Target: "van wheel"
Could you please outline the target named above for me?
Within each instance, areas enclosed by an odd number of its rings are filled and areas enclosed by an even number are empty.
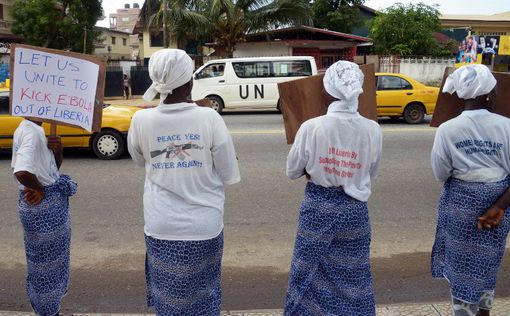
[[[415,124],[420,123],[423,121],[425,114],[424,108],[419,104],[415,103],[411,104],[410,104],[405,108],[404,115],[404,120],[409,124]]]
[[[223,110],[224,106],[223,102],[219,97],[215,96],[210,96],[206,97],[210,100],[211,107],[218,113],[221,114]]]

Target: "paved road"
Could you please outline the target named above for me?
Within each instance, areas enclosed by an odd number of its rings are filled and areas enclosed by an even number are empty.
[[[269,309],[281,308],[286,285],[296,228],[298,207],[303,194],[304,180],[290,181],[284,174],[285,158],[290,147],[286,145],[281,115],[269,112],[226,113],[224,118],[233,135],[240,162],[243,183],[228,187],[225,217],[225,244],[223,278],[224,310]],[[79,192],[72,200],[73,232],[71,290],[64,304],[64,311],[83,312],[144,312],[144,250],[142,204],[143,170],[135,168],[128,157],[115,161],[99,161],[89,151],[65,151],[63,172],[71,174],[79,184]],[[433,178],[429,161],[429,154],[435,131],[426,124],[411,126],[401,122],[383,121],[384,141],[383,158],[379,177],[374,184],[374,193],[369,204],[373,230],[372,256],[374,279],[378,303],[426,302],[447,300],[449,291],[444,282],[431,280],[429,272],[429,256],[435,228],[435,207],[440,187]],[[10,173],[9,154],[0,154],[0,219],[0,310],[29,310],[24,291],[24,275],[25,271],[22,233],[16,211],[16,193]],[[500,278],[498,296],[510,296],[510,257],[506,256]]]

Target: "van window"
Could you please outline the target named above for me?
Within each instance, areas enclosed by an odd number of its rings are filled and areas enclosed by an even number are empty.
[[[236,74],[239,78],[244,78],[265,77],[271,77],[270,67],[272,62],[264,61],[260,62],[237,62],[233,63],[233,67]]]
[[[275,77],[285,77],[306,76],[312,76],[312,71],[310,62],[306,60],[297,60],[295,61],[277,61],[273,62],[273,73]]]
[[[211,64],[205,67],[198,73],[197,74],[197,79],[220,77],[224,75],[225,63],[214,63],[216,64]]]
[[[0,114],[8,114],[9,112],[9,96],[0,96]]]

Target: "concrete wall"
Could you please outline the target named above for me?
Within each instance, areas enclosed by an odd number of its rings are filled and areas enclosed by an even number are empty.
[[[427,59],[429,58],[417,59],[410,58],[408,59],[400,59],[400,73],[408,76],[421,82],[425,84],[439,86],[443,77],[444,73],[446,67],[454,67],[454,60],[442,59]]]
[[[379,56],[377,55],[368,55],[366,56],[355,56],[354,58],[354,62],[358,64],[374,64],[375,70],[376,72],[379,71]]]

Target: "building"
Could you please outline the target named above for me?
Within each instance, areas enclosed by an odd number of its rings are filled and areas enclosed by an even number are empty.
[[[361,19],[363,23],[364,24],[354,29],[351,33],[358,36],[367,37],[369,34],[369,26],[372,20],[376,17],[377,13],[377,11],[371,8],[364,5],[358,5],[360,12],[360,19]]]
[[[117,12],[110,14],[109,18],[110,26],[109,28],[113,30],[120,31],[132,34],[136,24],[138,22],[141,9],[138,3],[133,3],[132,9],[129,3],[125,4],[123,9],[117,9]]]
[[[108,29],[109,28],[96,27],[96,29],[100,30],[101,34],[96,41],[94,55],[108,58],[108,60],[132,60],[132,49],[130,45],[130,33]]]
[[[234,57],[253,57],[276,56],[294,56],[305,55],[315,57],[318,69],[326,68],[338,60],[349,60],[353,61],[356,54],[356,48],[362,44],[370,44],[371,40],[368,38],[359,36],[306,26],[299,26],[280,29],[247,35],[246,42],[237,44],[234,53]],[[217,52],[222,49],[219,47],[214,47],[214,43],[207,46],[212,46]]]
[[[145,29],[143,22],[139,21],[136,26],[133,32],[133,35],[136,35],[139,43],[139,47],[138,52],[139,59],[143,60],[144,64],[147,65],[149,60],[153,53],[163,48],[163,32],[161,31],[158,33],[151,32]],[[177,41],[171,38],[167,44],[167,48],[177,48]]]
[[[11,31],[12,18],[10,14],[12,6],[16,0],[0,0],[0,53],[9,53],[6,50],[11,43],[18,43],[23,42],[23,37],[16,35],[14,35]]]

